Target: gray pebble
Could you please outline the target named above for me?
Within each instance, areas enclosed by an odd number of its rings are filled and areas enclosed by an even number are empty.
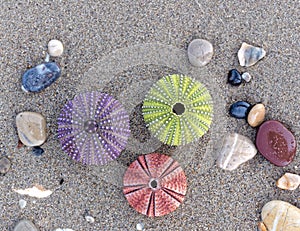
[[[250,74],[247,72],[246,72],[242,74],[242,80],[243,78],[246,82],[250,82],[252,78]]]
[[[21,199],[19,201],[19,207],[22,209],[26,207],[27,202],[25,200]]]
[[[213,53],[213,48],[212,44],[208,41],[203,39],[195,39],[189,44],[188,49],[188,57],[190,62],[193,66],[200,67],[204,66],[212,59]]]
[[[22,220],[18,222],[13,231],[39,231],[36,227],[31,221],[27,220]]]
[[[9,170],[11,166],[11,162],[7,157],[3,157],[1,158],[0,159],[0,173],[3,174],[7,173]]]

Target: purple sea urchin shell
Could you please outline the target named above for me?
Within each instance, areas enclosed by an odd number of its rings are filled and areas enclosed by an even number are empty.
[[[130,134],[129,123],[129,116],[123,107],[118,101],[108,94],[97,92],[88,92],[76,96],[64,106],[58,119],[58,136],[63,150],[73,159],[84,164],[91,165],[101,165],[105,164],[109,161],[116,159],[127,144],[127,140]]]

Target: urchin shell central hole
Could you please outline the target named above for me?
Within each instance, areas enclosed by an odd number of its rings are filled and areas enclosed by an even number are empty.
[[[185,112],[185,108],[184,104],[180,103],[175,103],[177,104],[174,104],[172,109],[173,113],[175,113],[177,115],[181,115]]]
[[[154,189],[156,189],[158,187],[158,183],[157,180],[154,179],[150,181],[150,186]]]
[[[85,122],[84,125],[84,130],[88,133],[93,133],[97,132],[99,126],[97,122],[94,120],[89,120]]]

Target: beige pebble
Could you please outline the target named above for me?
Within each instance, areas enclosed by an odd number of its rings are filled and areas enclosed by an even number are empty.
[[[267,230],[278,231],[299,231],[300,229],[300,209],[287,202],[277,200],[273,200],[265,204],[263,208],[262,207],[261,217],[263,222],[267,229]]]
[[[300,176],[296,174],[289,173],[285,173],[282,177],[278,179],[276,183],[277,187],[282,188],[280,189],[290,190],[294,190],[298,188],[300,184]]]
[[[16,124],[19,138],[24,145],[29,146],[38,146],[42,144],[46,141],[46,121],[44,117],[40,114],[35,112],[22,112],[17,115],[16,120]]]
[[[264,121],[266,112],[265,107],[263,104],[259,103],[252,107],[248,114],[247,119],[247,121],[251,127],[256,127],[258,126]]]
[[[56,57],[60,56],[62,55],[63,51],[64,50],[63,45],[61,41],[57,40],[53,39],[55,40],[50,40],[48,44],[48,51],[51,56]]]
[[[208,41],[203,39],[195,39],[189,44],[188,49],[188,57],[190,62],[193,66],[200,67],[204,66],[208,63],[209,63],[212,58],[213,54],[213,48],[212,44]]]
[[[245,162],[251,159],[256,155],[257,151],[256,147],[253,143],[249,138],[242,135],[235,133],[231,133],[233,134],[226,135],[221,143],[220,142],[221,146],[218,156],[217,163],[218,167],[222,168],[222,169],[231,171],[235,169],[240,165]]]

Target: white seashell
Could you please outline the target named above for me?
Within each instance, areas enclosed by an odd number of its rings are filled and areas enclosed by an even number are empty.
[[[45,187],[38,185],[36,185],[31,188],[23,189],[14,189],[12,190],[22,195],[27,195],[31,197],[42,198],[44,198],[50,196],[53,192],[51,190],[47,190],[43,188]]]
[[[213,48],[212,44],[208,41],[203,39],[195,39],[189,44],[188,49],[188,57],[190,62],[193,66],[200,67],[204,66],[208,63],[209,63],[212,58],[213,54]]]
[[[253,46],[243,42],[241,47],[239,51],[238,52],[238,57],[240,65],[243,66],[248,67],[253,65],[263,58],[266,54],[266,51],[262,48]]]
[[[63,45],[61,41],[57,40],[53,39],[55,40],[50,40],[48,44],[48,51],[51,56],[56,57],[60,56],[62,55],[63,51],[64,50]]]
[[[282,177],[278,179],[276,183],[277,187],[282,188],[280,189],[290,190],[294,190],[298,188],[300,184],[300,176],[296,174],[289,173],[285,173]]]

